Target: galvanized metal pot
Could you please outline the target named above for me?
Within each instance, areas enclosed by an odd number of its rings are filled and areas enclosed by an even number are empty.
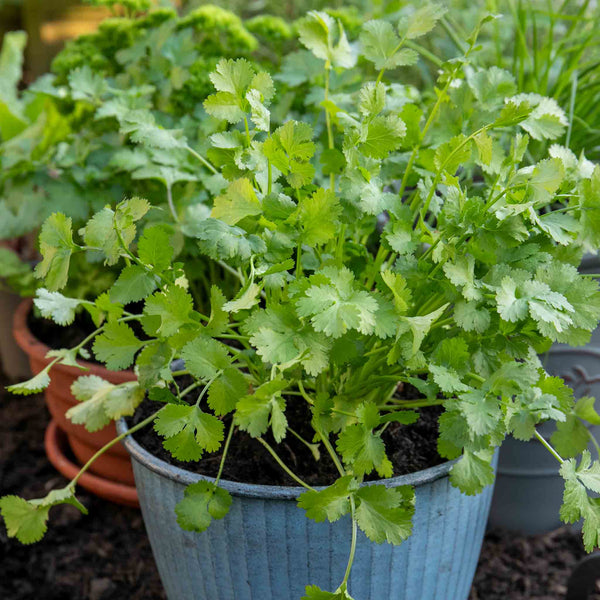
[[[187,485],[202,480],[214,480],[175,467],[153,456],[128,437],[124,443],[131,455],[142,512],[159,572],[169,600],[300,600],[307,584],[316,584],[325,589],[335,589],[343,577],[348,557],[351,534],[350,520],[346,518],[334,523],[314,523],[295,503],[303,488],[254,485],[223,481],[219,484],[232,494],[233,502],[229,513],[223,520],[214,522],[203,534],[185,532],[177,525],[174,510]],[[452,463],[446,463],[411,475],[385,480],[387,486],[414,485],[416,489],[416,510],[413,536],[400,547],[373,544],[361,532],[350,582],[350,591],[357,600],[467,600],[480,551],[492,494],[491,486],[478,496],[467,497],[450,485],[448,473]],[[117,424],[119,434],[128,430],[125,421]]]

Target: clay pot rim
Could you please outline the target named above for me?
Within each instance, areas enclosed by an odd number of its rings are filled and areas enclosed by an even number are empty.
[[[86,471],[78,481],[78,485],[102,498],[133,507],[139,508],[139,502],[136,487],[112,481]],[[70,479],[74,478],[81,468],[66,457],[64,450],[67,444],[67,436],[52,419],[46,429],[44,440],[45,451],[51,464],[64,476]]]
[[[15,312],[13,322],[13,335],[15,340],[21,349],[32,359],[42,361],[47,364],[51,360],[46,357],[51,348],[34,336],[27,324],[27,318],[33,305],[33,298],[25,298],[18,306]],[[99,376],[106,380],[106,375],[109,371],[101,365],[87,361],[79,358],[77,362],[84,368],[82,370],[75,367],[62,364],[55,365],[53,369],[62,371],[76,377],[87,374],[91,374]],[[112,377],[118,383],[122,383],[138,379],[132,370],[126,370],[124,371],[110,371]]]

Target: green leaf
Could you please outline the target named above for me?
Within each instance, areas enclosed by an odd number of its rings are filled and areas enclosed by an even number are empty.
[[[205,481],[201,481],[190,485],[185,489],[184,497],[176,506],[175,510],[177,517],[177,522],[184,530],[198,532],[202,532],[206,530],[214,519],[219,520],[225,517],[228,512],[232,502],[231,495],[225,490]]]
[[[247,262],[252,255],[263,253],[267,250],[263,240],[254,235],[247,235],[244,229],[234,226],[230,226],[218,219],[208,218],[196,224],[191,235],[199,239],[200,249],[210,257],[216,260],[230,260],[234,259],[240,262]]]
[[[399,26],[398,26],[400,34],[410,40],[421,37],[432,31],[439,20],[443,17],[447,10],[443,5],[436,3],[431,3],[420,7],[411,15],[400,20]]]
[[[30,379],[23,382],[11,385],[7,387],[7,390],[18,395],[28,395],[40,393],[47,388],[50,383],[50,378],[46,369],[44,369]]]
[[[380,417],[376,405],[370,402],[364,402],[356,411],[359,422],[345,427],[338,436],[337,447],[345,462],[358,477],[371,473],[375,468],[381,477],[391,477],[394,469],[385,452],[385,444],[378,433],[374,433],[373,429],[380,424]]]
[[[222,374],[215,379],[209,389],[208,394],[208,404],[213,411],[218,415],[224,415],[234,410],[239,400],[247,394],[249,385],[244,376],[238,369],[228,367],[223,370]]]
[[[460,327],[466,331],[474,331],[478,333],[482,333],[486,331],[490,325],[491,317],[490,312],[484,307],[478,307],[477,302],[467,302],[461,301],[456,304],[454,310],[454,320]]]
[[[322,591],[318,586],[312,585],[308,585],[305,590],[305,594],[300,600],[354,600],[348,593],[347,590],[339,590],[335,592]]]
[[[68,298],[57,292],[50,292],[44,288],[39,288],[36,293],[36,297],[34,301],[35,306],[39,309],[42,317],[51,319],[56,323],[63,326],[71,324],[75,318],[76,310],[84,301],[77,299]]]
[[[556,423],[556,430],[551,437],[551,443],[563,458],[573,458],[579,455],[587,448],[590,443],[590,438],[586,427],[575,415],[568,415],[566,421]]]
[[[360,151],[370,158],[383,159],[400,146],[406,133],[406,125],[400,118],[394,115],[378,116],[370,120],[363,127],[363,132],[361,138]]]
[[[260,215],[262,211],[261,205],[258,199],[250,181],[245,178],[240,178],[230,184],[225,193],[220,195],[215,198],[211,217],[222,220],[229,225],[233,226],[246,217]]]
[[[227,368],[231,362],[231,358],[225,345],[207,336],[199,336],[185,345],[181,352],[181,357],[185,362],[186,368],[193,376],[203,380],[207,380],[215,378],[219,372]]]
[[[397,546],[410,537],[412,530],[412,518],[414,514],[415,500],[414,489],[410,486],[392,487],[388,488],[382,485],[367,485],[360,488],[355,494],[357,502],[356,515],[358,524],[370,540],[376,543],[388,542]]]
[[[217,64],[215,71],[209,75],[211,81],[218,91],[229,93],[238,97],[242,97],[252,82],[255,72],[251,64],[245,59],[239,59],[235,60],[227,59],[221,59]]]
[[[302,242],[310,246],[314,246],[318,244],[324,244],[335,237],[337,233],[342,209],[333,191],[319,188],[312,195],[304,198],[300,201],[297,213],[298,222],[301,230]]]
[[[286,406],[285,400],[281,396],[281,391],[288,386],[288,382],[282,379],[274,379],[259,386],[252,395],[247,395],[240,399],[237,405],[235,415],[235,422],[242,430],[246,431],[253,437],[260,437],[271,427],[274,438],[278,443],[282,441],[287,431],[287,420],[284,413]]]
[[[262,284],[257,284],[251,281],[241,289],[233,300],[226,302],[223,306],[223,310],[233,313],[243,310],[248,310],[257,304],[259,300],[261,289],[262,291]]]
[[[108,85],[106,79],[99,74],[93,72],[87,64],[71,71],[68,76],[69,85],[71,89],[72,98],[76,100],[85,100],[89,102],[96,103],[101,100],[102,97],[108,89]]]
[[[9,537],[15,537],[23,544],[31,544],[41,540],[47,529],[47,522],[50,508],[59,504],[71,504],[80,510],[83,514],[87,514],[87,510],[75,497],[71,488],[67,487],[59,490],[52,490],[45,498],[29,501],[14,495],[0,497],[0,513],[4,519]]]
[[[135,265],[129,265],[124,268],[110,290],[110,300],[117,303],[126,304],[144,299],[154,291],[157,287],[157,283],[154,276],[141,266]]]
[[[409,66],[416,63],[418,56],[415,52],[405,48],[399,51],[400,40],[390,23],[382,20],[372,20],[364,24],[361,31],[360,38],[363,56],[368,60],[374,63],[375,68],[379,70],[386,69],[393,69],[400,66]]]
[[[151,266],[157,271],[163,271],[169,268],[174,255],[174,251],[171,240],[171,234],[165,225],[154,225],[145,229],[138,242],[138,254],[141,261],[145,264]]]
[[[142,347],[142,343],[127,324],[122,322],[110,322],[105,325],[104,331],[94,339],[93,350],[96,357],[99,361],[104,362],[108,370],[122,370],[128,368],[133,362],[135,355]]]
[[[584,518],[583,531],[583,538],[586,551],[590,552],[600,544],[600,503],[598,498],[590,498],[585,488],[597,493],[600,491],[600,465],[597,461],[592,464],[590,454],[587,450],[582,453],[581,463],[577,465],[574,459],[568,459],[560,466],[560,473],[565,481],[565,488],[560,515],[562,520],[567,523],[576,523],[580,518]]]
[[[377,300],[365,290],[355,290],[354,277],[351,271],[345,267],[340,270],[328,267],[321,272],[330,280],[330,284],[313,285],[306,290],[305,295],[296,301],[297,313],[300,317],[311,317],[311,321],[315,330],[334,338],[341,337],[347,330],[355,329],[365,334],[373,333],[375,326],[375,314],[378,307]]]
[[[352,68],[356,61],[353,54],[341,22],[336,23],[332,17],[324,12],[312,11],[297,24],[300,42],[317,57],[336,67]]]
[[[184,289],[177,285],[171,285],[164,292],[160,291],[156,292],[145,301],[144,312],[145,316],[157,318],[156,334],[162,337],[168,337],[178,332],[180,328],[190,320],[190,313],[193,307],[193,300],[189,293]]]
[[[72,407],[67,411],[66,416],[72,423],[85,425],[86,429],[91,432],[97,431],[103,428],[111,422],[125,416],[131,416],[144,398],[146,391],[136,382],[128,382],[117,385],[112,384],[95,375],[81,376],[71,385],[71,392],[80,403]]]
[[[458,488],[467,495],[476,495],[482,492],[487,485],[491,485],[494,481],[494,470],[490,463],[491,456],[483,458],[480,453],[475,453],[465,450],[463,455],[458,462],[454,464],[450,472],[450,480],[453,485]]]
[[[284,125],[278,128],[263,144],[263,152],[266,158],[280,171],[286,176],[289,184],[295,188],[299,188],[313,180],[314,168],[309,162],[315,151],[315,146],[312,140],[312,129],[308,124],[295,121],[287,121]]]
[[[216,285],[212,285],[210,294],[211,296],[211,310],[210,319],[206,326],[206,332],[212,336],[216,336],[224,331],[226,326],[229,321],[229,315],[227,311],[223,310],[223,306],[227,302],[222,292]]]
[[[523,112],[528,109],[529,113],[526,118],[520,120],[520,126],[533,138],[537,140],[558,138],[564,133],[565,128],[568,124],[568,120],[564,112],[553,98],[548,98],[532,93],[522,93],[507,99],[507,103],[514,106],[513,111],[523,110]]]
[[[358,487],[356,480],[350,475],[338,478],[335,483],[321,490],[308,490],[300,495],[298,501],[298,505],[306,511],[307,517],[319,523],[325,521],[334,522],[350,511],[350,496]]]
[[[168,404],[160,412],[154,422],[155,431],[166,439],[162,445],[177,459],[183,461],[196,461],[200,459],[204,451],[213,452],[218,450],[224,437],[224,423],[213,415],[203,412],[197,405],[175,404]]]
[[[71,255],[77,248],[72,239],[71,219],[60,213],[55,213],[45,221],[39,237],[40,249],[43,259],[36,267],[34,272],[36,277],[44,280],[47,287],[50,291],[55,291],[64,287],[67,282]]]
[[[577,402],[575,406],[575,415],[593,425],[600,425],[600,417],[595,408],[595,398],[591,397],[582,397]]]

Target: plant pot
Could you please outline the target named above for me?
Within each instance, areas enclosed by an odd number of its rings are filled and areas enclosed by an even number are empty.
[[[124,442],[131,455],[141,508],[155,559],[169,600],[299,600],[308,584],[316,584],[325,589],[335,589],[342,579],[347,564],[351,535],[351,519],[345,518],[335,523],[314,523],[295,503],[303,488],[255,485],[221,481],[220,485],[231,493],[233,500],[229,513],[224,519],[213,522],[206,532],[199,534],[182,531],[176,522],[175,505],[183,496],[186,485],[202,480],[215,481],[173,466],[153,456],[128,437]],[[452,463],[446,463],[414,474],[385,480],[386,486],[416,485],[416,510],[413,535],[401,546],[373,544],[360,532],[349,588],[356,600],[467,600],[477,563],[492,495],[491,486],[478,496],[466,496],[450,485],[448,473]],[[116,424],[120,434],[128,430],[125,420]]]
[[[136,380],[135,374],[131,371],[114,372],[106,369],[100,365],[81,360],[78,363],[87,368],[86,372],[71,366],[57,365],[51,370],[51,382],[44,394],[47,406],[55,422],[65,432],[74,455],[82,465],[99,449],[117,436],[114,423],[96,432],[90,433],[81,425],[74,425],[65,415],[68,409],[79,403],[70,392],[72,383],[81,375],[96,375],[115,384]],[[52,360],[45,357],[50,348],[33,336],[27,324],[27,317],[32,307],[32,299],[27,299],[20,304],[15,312],[13,333],[16,341],[20,347],[28,356],[32,373],[37,374]],[[95,474],[112,481],[133,485],[134,481],[131,462],[125,449],[121,444],[117,444],[95,461],[90,469]]]
[[[0,290],[0,370],[2,370],[9,380],[13,381],[26,379],[31,376],[31,372],[26,354],[21,350],[14,339],[12,331],[12,324],[16,310],[21,301],[20,296],[8,291]]]
[[[139,503],[135,486],[112,481],[93,474],[88,471],[83,474],[78,481],[78,485],[93,493],[97,496],[116,503],[139,508]],[[44,447],[49,460],[58,471],[68,479],[73,479],[80,470],[80,466],[74,463],[69,457],[67,436],[57,425],[53,419],[47,427],[44,439]]]
[[[528,535],[547,532],[563,526],[559,516],[565,483],[559,473],[559,464],[537,439],[525,442],[511,438],[506,440],[500,452],[497,477],[489,523],[490,527],[499,527]],[[572,348],[562,345],[554,345],[542,359],[549,374],[561,376],[569,386],[573,388],[576,397],[587,396],[600,397],[600,350],[589,346],[582,348]],[[548,441],[555,430],[554,424],[546,423],[537,429]],[[589,428],[596,437],[600,434],[600,427],[594,426]],[[590,443],[590,451],[595,455],[595,450]]]

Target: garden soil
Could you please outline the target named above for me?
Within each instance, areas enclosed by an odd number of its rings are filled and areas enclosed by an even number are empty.
[[[0,599],[8,600],[165,600],[139,511],[102,501],[81,490],[79,497],[91,512],[87,518],[71,506],[52,508],[49,529],[43,541],[31,546],[23,546],[7,537],[4,526],[0,524]],[[524,538],[500,532],[490,532],[486,538],[474,585],[469,600],[563,600],[568,577],[576,562],[585,555],[578,535],[563,529],[548,535]],[[4,384],[0,379],[0,494],[19,494],[30,499],[44,495],[51,489],[63,486],[66,482],[47,461],[43,447],[43,434],[49,418],[42,397],[16,397],[3,392]],[[588,600],[600,600],[599,593]]]

